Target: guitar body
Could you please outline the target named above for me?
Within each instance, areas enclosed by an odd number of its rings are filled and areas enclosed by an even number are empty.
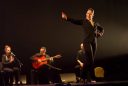
[[[41,67],[43,65],[48,63],[45,56],[41,56],[43,57],[36,57],[34,58],[34,62],[32,64],[33,68],[37,69]],[[39,59],[41,62],[38,62]]]
[[[46,64],[48,64],[48,60],[50,60],[50,58],[47,58],[44,56],[40,57],[34,57],[32,65],[34,69],[37,69]],[[53,57],[51,58],[60,58],[61,56],[62,55],[57,55]]]

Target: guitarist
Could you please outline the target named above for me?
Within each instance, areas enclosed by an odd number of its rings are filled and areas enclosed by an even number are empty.
[[[46,47],[41,47],[40,50],[40,52],[35,54],[36,55],[33,55],[31,59],[32,59],[33,62],[32,63],[33,69],[34,67],[33,75],[32,76],[34,77],[31,77],[35,80],[32,81],[34,85],[35,84],[48,84],[49,82],[50,69],[48,65],[46,64],[49,64],[53,62],[53,58],[49,56],[46,52]]]

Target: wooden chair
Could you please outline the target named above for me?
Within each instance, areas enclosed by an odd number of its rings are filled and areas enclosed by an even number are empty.
[[[95,77],[97,81],[103,81],[104,79],[104,68],[102,67],[95,67],[94,70]]]

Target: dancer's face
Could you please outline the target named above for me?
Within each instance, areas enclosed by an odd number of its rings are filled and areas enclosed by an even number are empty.
[[[86,19],[88,20],[92,20],[94,15],[94,11],[90,10],[87,10],[86,15]]]

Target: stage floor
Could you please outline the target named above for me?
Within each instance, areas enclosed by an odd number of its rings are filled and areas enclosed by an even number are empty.
[[[95,82],[89,83],[58,83],[50,84],[36,85],[23,84],[21,85],[12,85],[15,86],[128,86],[128,81],[107,81],[103,82],[97,82],[93,83]]]

